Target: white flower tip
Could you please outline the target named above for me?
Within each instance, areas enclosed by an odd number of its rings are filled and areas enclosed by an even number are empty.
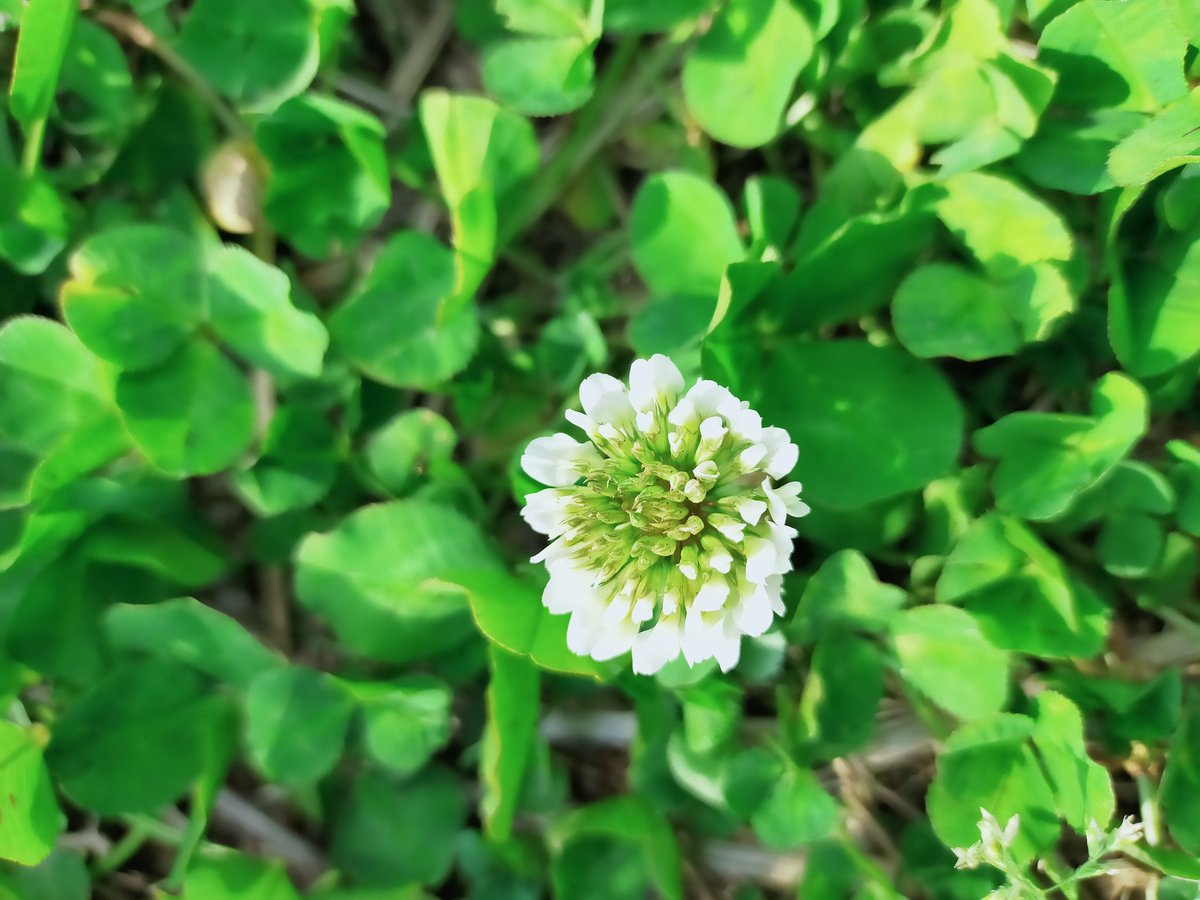
[[[678,656],[680,651],[680,632],[678,622],[672,618],[664,618],[652,628],[638,634],[634,639],[632,649],[633,671],[637,674],[652,675]]]
[[[724,578],[710,578],[697,593],[693,601],[693,608],[703,612],[712,612],[722,608],[730,593],[729,585]]]
[[[626,390],[623,384],[613,376],[603,373],[595,373],[585,378],[580,385],[579,392],[580,401],[585,411],[591,410],[609,394],[624,394]]]
[[[702,421],[700,425],[700,433],[702,440],[708,441],[714,443],[719,443],[724,437],[728,431],[720,417],[714,416],[710,416]]]
[[[767,449],[761,444],[753,444],[743,450],[739,457],[739,461],[743,469],[748,471],[755,470],[767,455]]]
[[[567,409],[564,414],[567,421],[584,431],[589,436],[597,433],[597,423],[584,413],[571,409]]]
[[[756,537],[747,540],[745,545],[746,561],[746,580],[755,584],[764,584],[770,576],[774,574],[777,561],[777,555],[774,543],[767,539]]]
[[[740,658],[741,640],[741,634],[735,634],[724,637],[718,644],[713,654],[716,658],[720,669],[724,673],[728,672],[735,667]]]
[[[653,602],[648,598],[643,597],[636,602],[633,607],[630,616],[633,622],[640,624],[650,620],[653,616],[654,606]]]
[[[738,513],[741,517],[748,525],[753,526],[757,525],[768,508],[767,503],[754,499],[744,499],[737,505]]]
[[[569,499],[553,487],[526,495],[526,504],[519,513],[532,529],[552,538],[558,537],[568,529],[567,514]]]
[[[580,442],[563,432],[548,436],[536,438],[528,445],[521,458],[520,466],[533,479],[549,486],[560,487],[575,483],[587,466],[601,463],[601,456],[590,442]]]
[[[745,538],[745,523],[728,523],[719,526],[717,530],[728,540],[735,543],[741,543]]]
[[[684,396],[674,407],[668,415],[668,422],[677,427],[684,427],[691,423],[698,417],[698,413],[693,403]]]
[[[636,359],[631,366],[629,395],[633,408],[639,412],[652,412],[661,400],[664,407],[674,402],[684,384],[682,375],[672,361],[664,355],[656,354],[647,359]]]
[[[762,436],[763,430],[761,416],[755,411],[751,409],[743,402],[739,402],[735,399],[733,403],[723,404],[722,412],[728,417],[730,424],[730,430],[737,436],[746,441],[758,442]]]
[[[744,585],[739,603],[734,612],[735,622],[741,630],[751,637],[756,637],[766,632],[772,622],[775,612],[775,601],[779,596],[780,592],[777,579],[772,579],[777,583],[773,585]]]

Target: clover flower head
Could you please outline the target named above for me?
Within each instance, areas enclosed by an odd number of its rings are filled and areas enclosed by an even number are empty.
[[[1090,857],[1099,858],[1114,852],[1123,852],[1140,841],[1144,834],[1144,825],[1136,821],[1133,816],[1125,816],[1117,827],[1109,831],[1094,818],[1087,824],[1086,837]]]
[[[980,808],[981,819],[977,825],[981,839],[967,848],[951,848],[956,857],[955,869],[975,869],[984,863],[1007,872],[1010,859],[1008,852],[1018,836],[1020,825],[1019,816],[1015,814],[1010,817],[1002,829],[994,815],[984,808]]]
[[[722,386],[702,379],[687,389],[681,373],[665,355],[633,362],[628,386],[606,374],[591,374],[580,386],[581,411],[569,410],[566,418],[586,434],[584,442],[562,433],[532,440],[520,461],[525,472],[548,488],[530,494],[522,513],[529,525],[553,540],[533,561],[546,563],[550,576],[542,601],[553,614],[571,614],[566,640],[573,653],[605,661],[631,651],[634,671],[648,675],[682,654],[690,666],[714,657],[725,672],[738,662],[742,635],[760,636],[783,610],[782,575],[789,570],[794,531],[786,519],[807,514],[798,483],[779,483],[797,463],[798,450],[781,427],[764,427],[760,415]]]

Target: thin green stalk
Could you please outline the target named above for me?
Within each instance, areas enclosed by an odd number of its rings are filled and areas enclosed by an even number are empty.
[[[152,816],[144,814],[127,814],[120,818],[131,828],[140,828],[146,831],[147,839],[152,839],[158,842],[174,846],[181,842],[183,835],[180,830]]]
[[[140,821],[131,823],[125,835],[102,856],[93,863],[91,868],[94,875],[100,875],[117,870],[125,864],[151,836],[151,831]]]
[[[37,173],[40,166],[41,157],[47,122],[46,118],[40,118],[31,123],[27,131],[25,141],[22,152],[21,167],[24,173],[31,176]]]
[[[641,45],[635,40],[628,40],[619,45],[609,62],[592,98],[577,116],[573,130],[556,155],[543,167],[502,224],[497,246],[503,248],[512,243],[543,215],[603,147],[675,60],[694,33],[694,25],[688,25],[665,37],[651,53],[641,56]],[[629,80],[624,78],[636,61],[637,66]]]
[[[164,889],[177,890],[182,888],[184,878],[193,856],[202,841],[208,825],[208,815],[201,789],[197,786],[192,789],[191,811],[187,827],[181,836],[170,871],[163,884]]]
[[[1144,835],[1147,845],[1156,846],[1161,842],[1161,833],[1158,800],[1158,785],[1146,773],[1140,772],[1134,776],[1138,792],[1140,811]]]
[[[91,14],[95,20],[158,57],[167,68],[173,71],[212,112],[231,136],[248,137],[249,130],[236,111],[227,104],[199,74],[171,47],[164,42],[136,16],[110,10],[96,10]]]
[[[893,879],[878,863],[862,850],[843,822],[839,827],[837,833],[841,840],[844,848],[855,861],[867,876],[881,886],[892,889]]]

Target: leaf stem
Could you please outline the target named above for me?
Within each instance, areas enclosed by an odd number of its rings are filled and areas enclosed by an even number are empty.
[[[259,567],[257,580],[267,626],[273,645],[283,653],[290,655],[293,647],[292,624],[285,570],[279,565],[265,564]],[[256,424],[259,443],[264,440],[275,414],[277,403],[275,383],[269,372],[257,368],[251,375],[256,414]],[[269,264],[274,264],[277,250],[275,232],[261,219],[250,237],[250,248],[256,257]]]
[[[145,839],[150,839],[173,846],[179,844],[183,836],[180,830],[152,816],[143,814],[128,814],[120,817],[131,829],[139,829],[145,832]]]
[[[1151,846],[1157,846],[1161,840],[1161,834],[1158,804],[1158,785],[1144,772],[1137,772],[1134,776],[1139,798],[1139,807],[1146,843]]]
[[[1169,607],[1165,607],[1160,609],[1154,610],[1154,614],[1163,620],[1194,638],[1200,638],[1200,624],[1175,609]]]
[[[590,101],[577,115],[575,126],[559,150],[515,201],[498,234],[498,247],[504,248],[518,238],[542,216],[610,139],[674,61],[695,32],[695,23],[689,23],[664,38],[652,52],[642,55],[639,41],[628,40],[617,47]],[[633,75],[622,85],[625,74],[641,58]]]
[[[102,875],[122,867],[152,835],[151,831],[144,822],[138,820],[129,822],[129,827],[125,835],[102,856],[93,863],[92,868],[93,875]]]
[[[31,123],[27,131],[22,151],[21,168],[26,175],[32,176],[36,174],[39,168],[47,123],[46,117],[42,117],[35,120]]]
[[[164,888],[172,891],[181,889],[193,856],[203,840],[209,821],[208,810],[199,786],[194,786],[192,791],[190,815],[186,829],[181,835],[173,863],[167,877],[162,884]]]
[[[195,69],[135,16],[110,10],[97,10],[92,13],[97,21],[158,57],[166,67],[174,72],[204,103],[232,137],[248,139],[251,131],[238,113],[221,98]],[[284,571],[279,567],[267,565],[259,570],[259,587],[273,643],[283,652],[288,653],[291,647],[291,626]],[[275,412],[275,386],[268,372],[257,370],[251,375],[259,440],[264,437]],[[276,248],[274,232],[263,222],[250,236],[250,248],[255,255],[267,263],[274,263]]]
[[[249,130],[236,111],[222,99],[199,73],[171,47],[165,43],[136,16],[106,9],[94,10],[92,14],[94,20],[158,57],[162,63],[184,82],[209,109],[231,136],[249,137]]]

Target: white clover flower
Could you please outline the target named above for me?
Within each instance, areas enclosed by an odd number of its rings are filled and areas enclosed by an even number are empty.
[[[520,462],[527,474],[549,487],[529,495],[522,515],[531,527],[553,540],[533,561],[545,563],[551,577],[542,600],[551,613],[570,614],[567,639],[571,651],[603,661],[631,651],[634,672],[652,674],[682,653],[690,666],[714,657],[725,672],[738,662],[742,634],[760,636],[782,612],[782,575],[789,570],[794,531],[785,520],[808,514],[797,483],[776,484],[794,468],[799,452],[782,428],[764,427],[760,416],[721,385],[700,379],[687,391],[681,373],[666,356],[634,361],[628,386],[606,374],[592,374],[580,385],[581,412],[569,410],[565,417],[587,434],[585,443],[561,433],[531,441]]]
[[[1114,835],[1114,846],[1120,849],[1126,849],[1142,840],[1144,833],[1144,824],[1136,821],[1134,817],[1130,815],[1123,818]]]
[[[1136,821],[1133,816],[1125,816],[1117,827],[1109,832],[1094,818],[1089,822],[1086,831],[1086,837],[1090,857],[1099,858],[1111,853],[1124,851],[1139,842],[1144,834],[1144,825]]]
[[[1015,814],[1011,816],[1002,830],[993,814],[981,807],[981,819],[978,824],[981,837],[980,845],[983,859],[991,865],[1002,869],[1006,851],[1011,847],[1019,832],[1019,816]]]

